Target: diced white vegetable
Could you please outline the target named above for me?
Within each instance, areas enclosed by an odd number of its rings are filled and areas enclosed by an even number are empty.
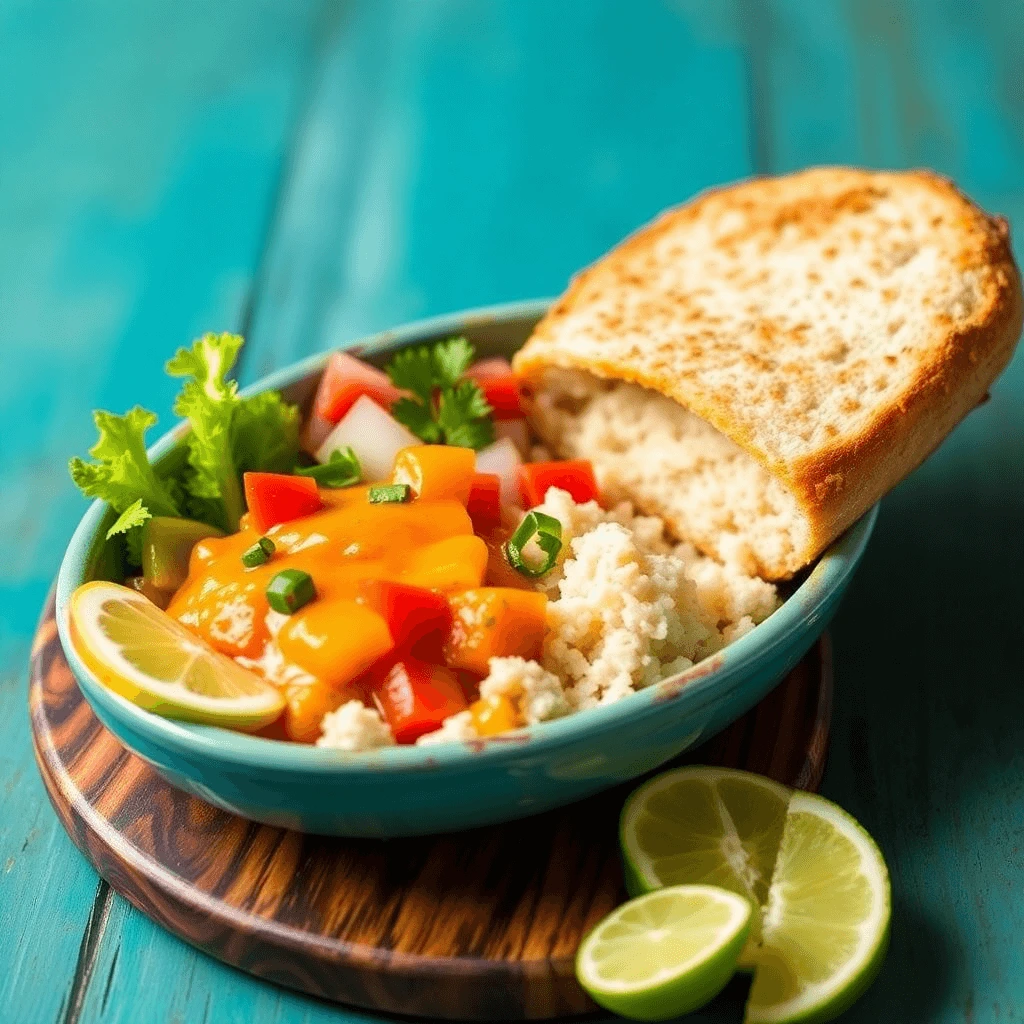
[[[521,504],[518,488],[517,471],[522,462],[519,452],[513,441],[506,437],[500,439],[477,453],[476,462],[476,471],[482,473],[498,474],[500,481],[500,498],[502,505],[517,506]]]
[[[371,399],[364,395],[359,398],[334,428],[316,453],[317,461],[327,463],[332,452],[350,446],[358,457],[364,482],[375,482],[390,479],[396,454],[403,448],[420,445],[422,441],[394,419]]]
[[[525,458],[530,451],[530,437],[528,427],[525,419],[511,419],[495,421],[495,430],[497,439],[507,438],[513,442],[521,456]]]

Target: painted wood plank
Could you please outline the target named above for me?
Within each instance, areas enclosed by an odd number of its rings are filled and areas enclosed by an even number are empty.
[[[1019,579],[1024,566],[1024,358],[1018,357],[994,388],[991,402],[973,413],[927,463],[885,500],[875,536],[834,627],[837,664],[836,727],[823,792],[851,810],[878,839],[892,870],[895,900],[891,950],[879,981],[852,1013],[849,1020],[995,1021],[1013,1015],[1024,999],[1024,909],[1014,893],[1024,866],[1024,761],[1020,730],[1024,717],[1024,659],[1019,642]],[[776,3],[750,43],[765,90],[761,100],[766,170],[784,170],[826,160],[892,166],[932,165],[954,177],[985,206],[1011,216],[1018,248],[1024,243],[1024,124],[1019,55],[1024,36],[1024,9],[1019,5],[873,1],[846,5]]]
[[[413,317],[456,307],[560,291],[570,273],[662,206],[683,199],[711,183],[750,174],[747,90],[742,50],[737,43],[713,40],[709,26],[669,2],[633,7],[616,2],[470,4],[435,0],[414,5],[376,0],[351,5],[330,49],[292,158],[288,188],[277,218],[251,328],[246,380],[307,353]],[[252,981],[179,943],[119,901],[114,905],[80,1020],[108,1024],[254,1020],[287,1023],[369,1019]],[[688,132],[663,129],[680,123],[693,125],[700,144]],[[659,61],[648,60],[651,39],[657,40]]]
[[[446,1],[409,5],[394,2],[358,3],[329,59],[295,155],[294,186],[284,200],[255,314],[247,374],[251,378],[308,353],[417,317],[487,303],[560,292],[571,274],[664,206],[683,200],[705,186],[749,174],[747,88],[742,51],[737,44],[710,40],[699,12],[687,17],[676,4],[596,2],[466,4]]]
[[[0,353],[0,456],[5,480],[0,532],[8,541],[0,575],[0,1011],[0,1017],[25,1021],[76,1020],[114,904],[57,825],[32,762],[25,705],[28,647],[35,621],[71,530],[84,507],[66,475],[66,459],[93,442],[89,413],[96,404],[119,409],[141,400],[168,417],[170,392],[159,367],[173,348],[204,327],[239,325],[262,249],[266,223],[318,29],[317,6],[310,4],[141,5],[124,2],[92,5],[0,4]]]

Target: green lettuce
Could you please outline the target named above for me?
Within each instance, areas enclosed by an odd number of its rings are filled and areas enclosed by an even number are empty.
[[[206,334],[189,348],[181,348],[165,366],[169,375],[185,378],[173,410],[189,422],[191,429],[185,440],[187,462],[177,477],[163,479],[146,456],[145,433],[158,419],[153,413],[136,406],[122,417],[101,410],[93,414],[100,438],[90,451],[93,463],[74,457],[69,464],[72,479],[87,497],[106,500],[119,515],[107,536],[125,535],[130,561],[137,565],[142,523],[152,516],[188,516],[230,532],[235,530],[245,509],[240,476],[247,471],[290,472],[298,455],[299,411],[273,391],[246,398],[239,395],[236,382],[228,378],[244,340],[238,334]]]

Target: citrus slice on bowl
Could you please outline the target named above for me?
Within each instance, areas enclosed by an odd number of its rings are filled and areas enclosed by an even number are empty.
[[[213,649],[139,593],[114,583],[94,581],[79,587],[72,595],[69,612],[74,649],[88,669],[108,688],[145,709],[171,718],[243,729],[257,729],[275,720],[284,708],[284,700],[277,688]]]
[[[723,988],[735,971],[739,954],[746,941],[752,910],[746,898],[713,886],[676,886],[657,890],[620,906],[594,928],[583,941],[577,954],[576,971],[579,982],[599,1005],[636,1020],[665,1020],[685,1014],[705,1004]]]
[[[869,985],[881,964],[887,944],[891,909],[890,883],[886,865],[874,841],[850,815],[824,798],[797,791],[792,797],[763,916],[762,937],[745,1019],[750,1024],[827,1021],[849,1007]]]
[[[764,777],[737,770],[699,766],[688,766],[660,774],[637,789],[627,800],[620,819],[620,838],[628,890],[633,895],[672,885],[687,884],[716,885],[747,898],[754,908],[747,948],[740,957],[740,966],[752,967],[761,932],[761,908],[766,902],[792,793],[789,789]]]

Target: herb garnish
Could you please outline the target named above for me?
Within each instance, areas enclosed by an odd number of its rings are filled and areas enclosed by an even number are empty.
[[[398,352],[385,369],[395,386],[412,394],[396,401],[390,410],[394,418],[427,443],[441,443],[479,449],[493,442],[495,434],[491,408],[478,384],[461,378],[473,361],[475,349],[465,337],[456,337],[428,346],[419,346]]]
[[[328,462],[307,467],[297,467],[294,472],[298,475],[312,477],[319,485],[329,488],[345,488],[359,483],[362,471],[358,458],[350,445],[343,448],[332,451]]]

